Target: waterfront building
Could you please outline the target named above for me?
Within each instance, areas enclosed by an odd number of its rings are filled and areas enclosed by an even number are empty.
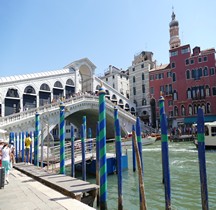
[[[109,68],[105,71],[103,76],[99,77],[99,78],[105,82],[113,88],[115,89],[123,95],[129,99],[130,95],[129,88],[129,81],[128,70],[123,70],[111,65],[109,65]]]
[[[149,74],[150,70],[154,67],[153,57],[153,53],[148,51],[143,51],[134,55],[134,60],[132,61],[132,65],[128,68],[129,70],[129,75],[130,95],[130,100],[134,102],[136,105],[137,114],[145,124],[151,124],[151,117],[152,119],[151,112],[150,96],[149,85]]]
[[[174,11],[172,14],[172,19],[169,25],[170,29],[170,38],[169,63],[164,65],[157,66],[150,70],[150,93],[152,98],[152,102],[155,100],[156,105],[154,111],[155,112],[154,125],[159,124],[159,112],[158,99],[160,96],[160,91],[162,92],[165,99],[165,110],[168,117],[169,125],[175,127],[181,124],[191,124],[196,122],[198,107],[202,107],[205,114],[205,121],[212,121],[216,120],[216,107],[215,103],[216,97],[216,85],[215,62],[215,50],[214,48],[203,50],[197,46],[191,49],[190,44],[182,45],[179,36],[179,24],[175,17]]]

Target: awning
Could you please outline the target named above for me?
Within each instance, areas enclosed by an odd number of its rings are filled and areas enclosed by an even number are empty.
[[[184,123],[188,124],[192,124],[197,122],[197,117],[187,117],[189,118],[184,118]],[[212,115],[210,116],[204,116],[204,121],[207,122],[211,122],[216,121],[216,115]]]

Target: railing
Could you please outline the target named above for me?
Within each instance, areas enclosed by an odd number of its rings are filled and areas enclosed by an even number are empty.
[[[53,146],[49,148],[51,155],[49,155],[50,159],[49,161],[53,163],[53,162],[57,163],[60,162],[60,145],[55,145],[57,146]],[[85,148],[86,154],[91,154],[93,158],[93,154],[95,154],[95,139],[87,139],[85,142]],[[82,153],[81,140],[78,140],[74,141],[74,154],[75,158],[79,156],[82,156]],[[65,144],[65,161],[71,159],[71,142],[69,142]]]
[[[52,111],[59,109],[59,106],[60,102],[56,102],[54,103],[48,104],[37,108],[25,111],[18,113],[13,114],[5,117],[1,117],[0,120],[0,125],[2,126],[6,125],[10,123],[18,122],[18,121],[35,117],[35,113],[38,112],[39,114]],[[98,102],[98,96],[94,95],[91,95],[87,93],[76,96],[68,99],[66,99],[63,101],[65,106],[77,103],[83,101],[84,101],[87,99],[93,101]],[[119,110],[127,116],[134,118],[134,116],[129,112],[128,112],[120,107],[119,106]],[[106,99],[106,101],[109,105],[113,107],[117,105],[113,104],[110,100]]]

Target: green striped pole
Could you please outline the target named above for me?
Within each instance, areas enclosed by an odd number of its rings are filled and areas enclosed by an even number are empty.
[[[199,168],[200,174],[200,184],[201,190],[202,208],[203,210],[207,210],[209,209],[208,202],[208,194],[207,179],[206,166],[205,147],[205,134],[204,136],[205,131],[204,122],[204,118],[203,109],[201,108],[198,109],[197,125],[198,149]]]
[[[106,93],[103,87],[101,85],[101,87],[99,90],[99,119],[100,129],[99,133],[100,151],[100,209],[103,210],[107,210],[107,169],[106,150],[106,112],[105,95]]]
[[[96,133],[96,184],[99,185],[100,185],[99,169],[100,168],[99,165],[100,165],[99,163],[100,159],[99,150],[100,149],[99,146],[100,148],[99,141],[99,132],[100,128],[99,126],[99,122],[97,122]],[[100,200],[99,195],[99,191],[97,194],[97,206],[99,206],[99,202]]]
[[[71,124],[71,176],[74,177],[75,177],[75,158],[74,151],[75,153],[74,142],[74,138],[75,140],[74,135],[74,128]]]
[[[60,174],[65,174],[65,107],[62,101],[60,104]]]
[[[162,156],[162,160],[163,174],[164,182],[165,200],[165,208],[166,210],[170,210],[171,208],[171,192],[170,179],[169,160],[168,141],[167,122],[164,105],[164,98],[161,92],[160,100],[159,98],[160,116],[161,134],[161,138]]]
[[[118,181],[118,210],[123,210],[123,203],[122,186],[122,153],[121,136],[121,131],[119,121],[119,119],[116,119],[115,124],[115,132],[116,148],[116,153],[117,165]]]
[[[34,154],[34,164],[35,166],[39,166],[39,160],[38,156],[39,152],[38,154],[39,140],[39,136],[40,120],[40,116],[38,112],[36,112],[35,117],[35,137],[34,141],[35,139]]]

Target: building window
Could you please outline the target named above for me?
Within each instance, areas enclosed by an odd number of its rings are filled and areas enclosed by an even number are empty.
[[[113,82],[113,87],[115,90],[115,84]]]
[[[150,89],[150,93],[153,94],[154,94],[154,87],[151,87]]]
[[[142,102],[143,107],[144,106],[147,105],[146,99],[143,99]]]
[[[169,94],[172,94],[172,84],[169,84]]]
[[[142,80],[145,80],[145,77],[143,72],[142,75]]]
[[[209,67],[205,66],[203,71],[203,75],[206,76],[208,76],[208,68]]]
[[[176,91],[177,90],[174,90],[173,95],[173,100],[178,100],[178,95]]]
[[[164,92],[164,86],[160,86],[160,91],[163,92]]]
[[[112,76],[114,80],[115,78],[114,74],[113,76]]]
[[[212,67],[210,69],[210,75],[214,75],[215,73],[215,69],[216,68]]]
[[[202,57],[198,57],[198,63],[201,63],[202,61]]]
[[[191,90],[192,89],[188,88],[187,93],[187,98],[190,99],[191,99]]]
[[[144,68],[144,64],[141,64],[141,68]]]
[[[167,72],[167,78],[173,77],[172,76],[172,72]]]
[[[142,93],[145,93],[145,85],[142,85]]]
[[[170,52],[170,57],[177,56],[178,55],[178,51],[172,51],[174,52]]]
[[[133,66],[132,71],[135,71],[135,67],[134,68]]]
[[[175,68],[175,62],[172,62],[171,64],[171,68]]]
[[[212,95],[214,95],[215,97],[216,93],[216,87],[213,87],[212,90]]]
[[[133,77],[133,83],[137,82],[136,81],[136,79],[134,75]]]
[[[171,100],[168,101],[168,106],[172,106],[173,105],[173,101]]]
[[[206,110],[207,113],[211,113],[211,108],[210,103],[207,103]]]
[[[176,105],[174,108],[174,116],[178,116],[178,107]]]
[[[181,108],[181,115],[184,116],[186,115],[186,111],[184,105],[182,105]]]
[[[176,80],[176,74],[174,73],[172,73],[172,79],[174,83]]]
[[[194,60],[192,58],[190,61],[191,66],[193,63],[194,65]]]
[[[186,59],[185,61],[185,65],[189,65],[189,59]]]
[[[204,60],[205,63],[208,59],[207,58],[207,56],[204,56],[203,60]]]
[[[133,95],[136,95],[136,87],[133,87]]]
[[[190,70],[187,70],[186,73],[186,79],[190,79]]]
[[[210,89],[208,85],[206,85],[205,90],[205,92],[206,96],[210,96]]]
[[[189,115],[192,115],[193,113],[192,107],[193,106],[189,105],[188,110]]]
[[[106,81],[108,81],[108,78],[106,78]]]
[[[197,114],[197,106],[198,105],[194,104],[194,114]]]
[[[151,81],[154,80],[154,75],[150,75],[150,79]]]
[[[180,53],[185,54],[190,52],[190,48],[188,47],[189,48],[185,48],[180,51],[182,52]]]

